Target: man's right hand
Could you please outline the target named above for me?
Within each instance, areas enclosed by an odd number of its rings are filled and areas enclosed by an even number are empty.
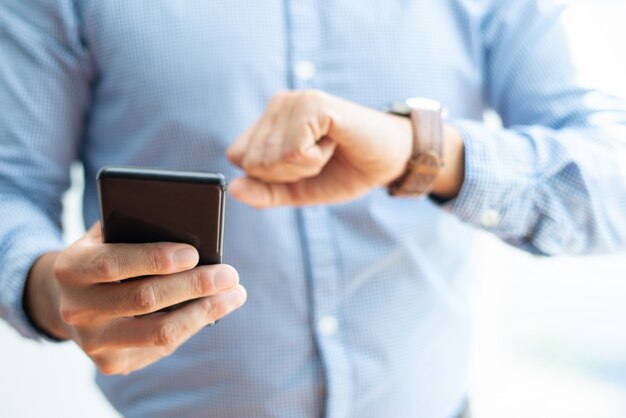
[[[62,339],[72,339],[91,357],[101,372],[107,374],[126,374],[151,364],[172,353],[183,343],[207,325],[217,320],[243,305],[246,299],[246,291],[239,283],[237,271],[228,265],[197,266],[199,253],[190,245],[170,243],[140,244],[102,244],[99,222],[81,239],[60,253],[48,253],[37,260],[30,271],[25,292],[25,307],[31,319],[48,333]],[[191,301],[166,313],[157,311],[186,301]],[[124,279],[142,277],[131,281]]]

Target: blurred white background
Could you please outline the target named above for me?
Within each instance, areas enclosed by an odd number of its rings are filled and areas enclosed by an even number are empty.
[[[471,394],[475,418],[626,418],[626,268],[626,255],[577,259],[536,259],[504,246],[491,237],[483,236],[481,243],[481,276],[471,285],[474,316]],[[71,417],[112,418],[118,416],[98,391],[93,382],[94,369],[89,360],[72,344],[39,344],[23,340],[0,320],[0,418],[43,417]],[[626,0],[591,0],[576,2],[565,17],[575,57],[581,69],[581,77],[584,82],[598,85],[626,98],[626,49],[622,46],[626,36]],[[81,186],[80,166],[73,170],[74,185],[65,198],[66,208],[64,219],[67,241],[71,242],[83,232],[80,210]]]

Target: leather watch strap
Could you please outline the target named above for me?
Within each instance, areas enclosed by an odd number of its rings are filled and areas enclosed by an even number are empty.
[[[405,196],[420,197],[425,196],[431,191],[437,176],[443,163],[442,159],[443,153],[443,122],[441,105],[426,108],[410,107],[410,116],[413,128],[413,153],[402,176],[392,183],[389,187],[389,193],[394,196]]]

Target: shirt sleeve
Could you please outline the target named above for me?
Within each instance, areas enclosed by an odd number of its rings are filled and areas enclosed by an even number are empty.
[[[89,82],[91,73],[88,56],[81,41],[76,8],[72,1],[32,0],[1,0],[0,5],[0,139],[0,267],[0,316],[25,336],[36,339],[45,337],[37,332],[24,313],[22,302],[25,280],[31,266],[40,255],[63,247],[60,227],[61,195],[69,186],[69,167],[76,158],[86,109],[89,101]]]
[[[465,139],[465,181],[459,196],[445,207],[464,221],[493,233],[506,242],[531,253],[545,255],[605,253],[623,249],[626,239],[626,111],[624,103],[611,95],[583,86],[578,79],[561,21],[563,7],[546,7],[547,1],[512,1],[497,2],[497,8],[485,19],[483,30],[485,48],[486,94],[489,103],[502,117],[504,129],[494,130],[474,121],[454,120],[450,123],[459,129]]]

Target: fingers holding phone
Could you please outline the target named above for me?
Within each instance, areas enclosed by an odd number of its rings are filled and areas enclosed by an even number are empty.
[[[166,243],[142,244],[102,244],[99,227],[97,223],[83,238],[58,255],[54,264],[54,273],[59,293],[59,311],[69,334],[94,361],[104,374],[125,374],[150,364],[173,352],[184,342],[207,325],[225,316],[244,304],[247,292],[240,284],[236,269],[226,265],[213,265],[197,266],[198,255],[194,247],[186,244]],[[160,312],[164,308],[174,306],[183,302],[189,302],[169,312]],[[144,276],[140,279],[129,281],[125,279]]]
[[[243,305],[247,296],[235,269],[222,263],[226,184],[225,178],[220,173],[152,169],[133,167],[106,167],[97,174],[102,224],[95,224],[84,237],[62,252],[45,254],[34,263],[27,279],[24,298],[26,311],[35,324],[52,335],[62,338],[72,338],[91,357],[102,372],[108,374],[126,374],[151,364],[170,354],[194,334]]]

